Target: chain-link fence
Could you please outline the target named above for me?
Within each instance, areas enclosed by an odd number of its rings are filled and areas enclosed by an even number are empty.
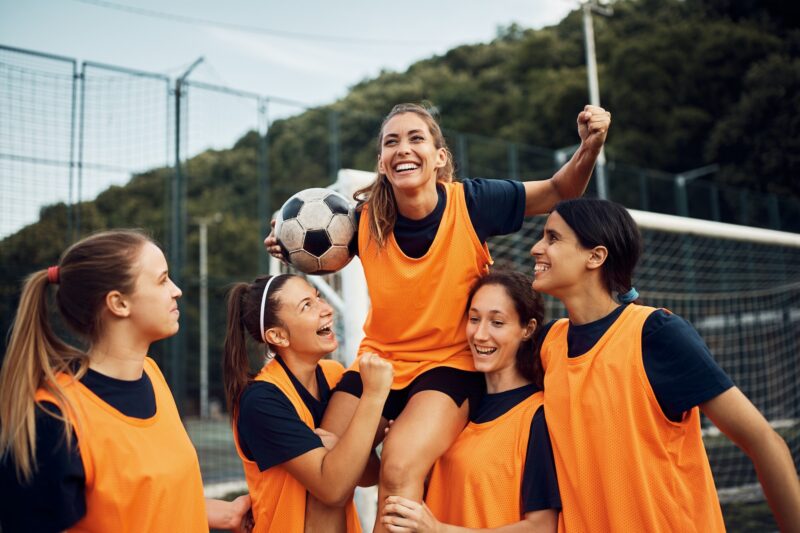
[[[0,292],[0,330],[8,331],[17,303],[21,281],[31,271],[53,264],[66,246],[90,232],[110,227],[140,227],[150,232],[166,251],[173,277],[184,290],[181,333],[152,347],[152,355],[163,368],[201,457],[206,482],[218,482],[241,477],[241,468],[233,449],[225,413],[220,362],[225,320],[225,291],[232,282],[251,279],[266,270],[267,258],[260,243],[268,228],[269,214],[298,189],[331,184],[340,168],[373,169],[376,159],[375,138],[383,118],[378,114],[345,107],[346,101],[318,108],[291,100],[113,66],[0,46]],[[673,175],[610,163],[608,169],[611,198],[633,208],[800,232],[800,203],[793,199],[755,193],[700,180],[677,180]],[[445,130],[460,177],[545,179],[561,166],[574,149],[554,150],[468,133]],[[200,226],[207,229],[208,306],[205,314],[200,307]],[[201,379],[201,331],[208,331],[208,379]]]

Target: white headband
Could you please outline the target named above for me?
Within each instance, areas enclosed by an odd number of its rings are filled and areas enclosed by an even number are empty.
[[[266,334],[264,326],[264,318],[265,306],[267,299],[269,288],[272,283],[279,275],[275,275],[270,278],[265,285],[265,287],[262,296],[260,310],[260,325],[261,335],[262,339],[267,346],[267,351],[268,355],[273,355],[270,348],[269,349],[269,344],[266,338]]]

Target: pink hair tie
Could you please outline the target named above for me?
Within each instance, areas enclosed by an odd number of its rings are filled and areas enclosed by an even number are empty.
[[[47,278],[49,283],[54,284],[59,284],[59,266],[52,266],[47,269]]]

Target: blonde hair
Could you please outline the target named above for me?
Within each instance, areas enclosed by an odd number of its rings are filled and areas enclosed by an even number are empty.
[[[0,456],[10,455],[15,464],[17,476],[20,481],[29,481],[36,469],[36,394],[37,390],[44,389],[55,398],[62,412],[61,416],[43,407],[46,413],[62,421],[67,445],[71,444],[70,414],[75,413],[74,408],[57,379],[59,372],[80,379],[88,368],[89,362],[86,352],[62,340],[53,331],[48,303],[48,270],[40,270],[30,275],[25,281],[0,374]],[[69,327],[91,344],[96,341],[101,331],[101,306],[109,291],[132,292],[135,284],[134,264],[143,245],[151,240],[137,230],[117,230],[96,234],[76,243],[65,252],[59,263],[59,283],[55,297],[60,314]]]
[[[370,236],[378,243],[379,249],[384,247],[387,237],[393,228],[397,217],[397,207],[392,188],[385,174],[381,173],[376,164],[376,178],[373,183],[355,192],[353,197],[359,204],[357,209],[361,211],[366,203],[370,205],[367,213]],[[454,181],[454,171],[453,158],[440,127],[436,120],[426,108],[420,105],[411,103],[402,103],[394,106],[388,115],[383,119],[377,140],[378,154],[382,149],[383,130],[388,121],[398,115],[409,113],[413,113],[420,117],[427,125],[433,138],[434,146],[438,149],[444,149],[446,154],[446,162],[444,166],[437,169],[436,183],[448,183]]]

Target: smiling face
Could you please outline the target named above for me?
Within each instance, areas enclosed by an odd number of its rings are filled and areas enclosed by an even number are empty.
[[[277,295],[280,303],[277,314],[282,325],[267,329],[267,335],[273,345],[280,351],[289,350],[295,354],[309,355],[319,359],[332,352],[339,346],[333,328],[333,309],[305,279],[293,275],[281,288]]]
[[[387,177],[395,191],[413,190],[435,186],[437,175],[437,169],[444,168],[447,163],[447,152],[445,148],[437,148],[434,138],[426,122],[416,113],[409,112],[395,115],[385,123],[382,131],[381,146],[378,163],[378,171]]]
[[[183,293],[172,281],[169,277],[167,262],[162,251],[154,243],[147,242],[142,246],[139,256],[133,265],[133,271],[137,273],[133,292],[128,297],[130,304],[130,313],[129,317],[133,324],[150,343],[174,335],[179,329],[178,321],[180,314],[177,301]]]
[[[522,325],[513,301],[504,286],[495,284],[488,284],[479,288],[472,298],[468,312],[468,320],[466,330],[467,338],[472,352],[474,364],[477,370],[486,373],[505,372],[516,372],[516,356],[520,345],[532,332],[535,325]]]
[[[582,247],[575,233],[557,212],[553,211],[548,218],[543,231],[543,236],[532,248],[530,253],[534,257],[535,261],[533,289],[560,298],[565,292],[578,285],[591,265],[592,251]]]

